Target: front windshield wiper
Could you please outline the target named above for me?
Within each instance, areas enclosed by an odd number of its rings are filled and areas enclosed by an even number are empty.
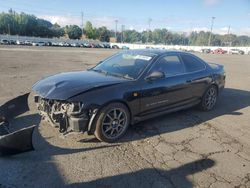
[[[109,73],[111,72],[107,73],[112,76],[114,76],[127,79],[132,80],[133,80],[135,79],[131,77],[127,74],[125,75],[117,73]]]
[[[105,74],[106,75],[108,75],[108,72],[104,70],[100,69],[91,69],[89,70],[93,71]]]
[[[90,69],[90,71],[93,71],[105,74],[106,75],[115,76],[116,77],[123,78],[131,80],[134,80],[134,78],[129,76],[128,74],[125,75],[117,73],[110,72],[100,69]]]

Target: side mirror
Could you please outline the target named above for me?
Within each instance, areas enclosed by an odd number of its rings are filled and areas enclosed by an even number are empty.
[[[154,71],[150,73],[145,79],[149,81],[151,81],[163,78],[165,77],[165,74],[163,72],[159,71]]]

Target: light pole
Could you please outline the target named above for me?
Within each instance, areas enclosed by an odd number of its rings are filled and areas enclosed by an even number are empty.
[[[212,33],[214,22],[215,17],[212,17],[211,24],[210,36],[209,37],[208,46],[210,46],[211,42]]]
[[[122,25],[121,28],[121,33],[122,31],[121,36],[121,42],[124,43],[124,37],[123,33],[125,29],[125,25]]]
[[[227,35],[228,44],[227,51],[229,55],[229,47],[231,47],[231,42],[230,37],[231,39],[230,34],[230,27],[231,29],[230,25],[228,28]]]
[[[115,37],[117,43],[117,28],[118,20],[115,20]]]
[[[231,46],[231,42],[230,37],[231,39],[230,35],[230,31],[231,27],[229,25],[227,33],[228,39],[228,45]]]
[[[150,29],[152,20],[150,17],[148,20],[148,31],[147,44],[149,41]]]
[[[82,10],[81,15],[81,20],[82,34],[82,38],[83,36],[84,31],[83,26],[83,20],[84,14]]]

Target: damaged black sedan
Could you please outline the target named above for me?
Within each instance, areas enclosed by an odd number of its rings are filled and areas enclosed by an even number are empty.
[[[36,94],[35,101],[44,119],[48,120],[53,126],[58,127],[61,133],[67,133],[72,131],[83,132],[88,132],[88,134],[94,134],[99,140],[107,142],[112,142],[121,137],[126,131],[129,125],[157,116],[197,105],[203,110],[207,111],[212,109],[215,105],[219,94],[225,86],[225,74],[223,66],[206,62],[194,55],[189,53],[175,51],[157,50],[148,50],[129,50],[120,52],[106,59],[87,71],[71,72],[58,74],[44,79],[34,84],[33,89]]]

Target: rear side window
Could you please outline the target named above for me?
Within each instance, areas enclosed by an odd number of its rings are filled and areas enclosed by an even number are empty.
[[[177,55],[169,55],[162,58],[157,62],[153,68],[153,71],[159,71],[164,72],[166,76],[170,76],[182,73],[184,72],[184,67],[182,63]]]
[[[205,68],[205,67],[204,63],[199,60],[199,59],[194,57],[190,55],[185,55],[187,54],[183,55],[182,53],[181,57],[183,61],[186,68],[186,72],[192,72],[201,70]]]

